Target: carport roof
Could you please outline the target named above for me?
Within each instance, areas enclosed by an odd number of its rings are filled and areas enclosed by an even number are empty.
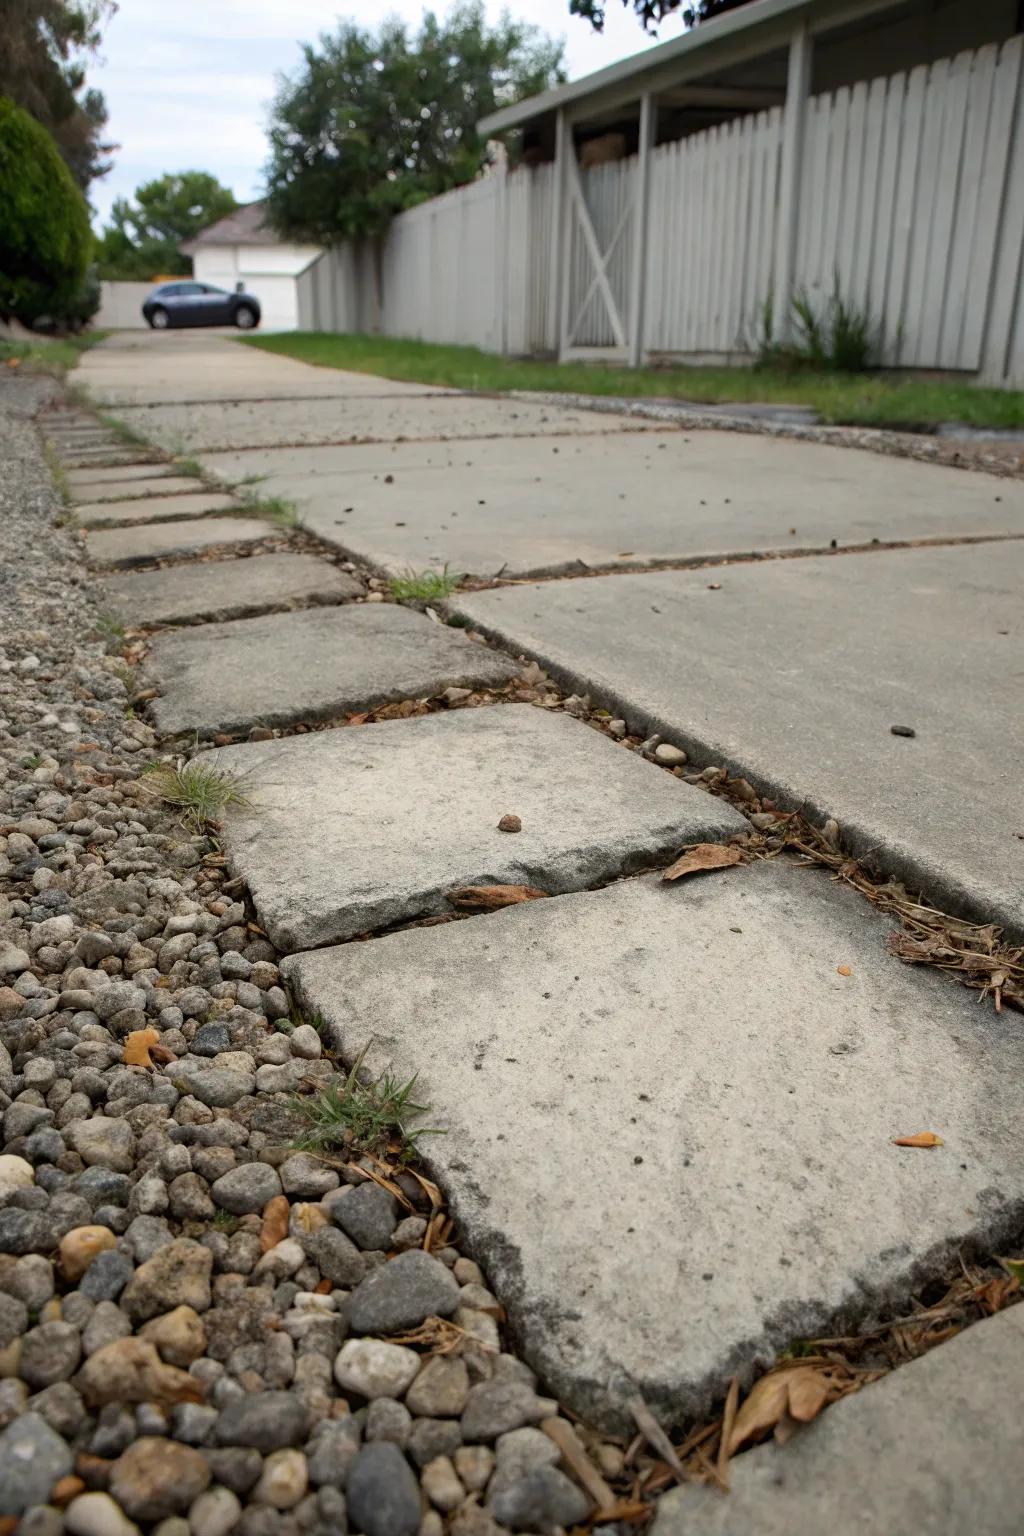
[[[753,0],[703,23],[674,39],[571,82],[543,92],[488,115],[477,123],[479,133],[490,137],[535,123],[562,108],[573,118],[583,118],[638,98],[641,94],[702,77],[767,52],[785,43],[795,26],[806,18],[814,31],[849,25],[880,11],[896,8],[902,0]]]

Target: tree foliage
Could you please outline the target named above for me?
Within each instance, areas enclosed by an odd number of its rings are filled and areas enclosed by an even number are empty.
[[[88,211],[85,200],[49,133],[40,123],[8,99],[0,98],[0,316],[32,326],[46,315],[57,323],[74,312],[84,283],[91,242]]]
[[[348,21],[304,49],[304,63],[296,74],[281,81],[272,111],[267,185],[270,220],[283,235],[329,243],[339,238],[380,237],[394,213],[475,178],[488,161],[488,147],[476,132],[476,121],[495,109],[565,79],[561,44],[505,13],[494,27],[487,26],[482,2],[455,5],[443,21],[427,11],[415,36],[399,20],[386,20],[375,33]]]
[[[624,7],[632,8],[645,31],[653,32],[661,22],[671,17],[679,17],[688,28],[750,2],[750,0],[622,0]],[[584,18],[598,31],[603,30],[608,0],[569,0],[569,13]]]
[[[103,276],[146,279],[162,274],[189,273],[191,264],[180,253],[180,245],[239,206],[233,194],[208,173],[189,171],[167,174],[137,187],[134,201],[123,198],[114,199],[109,223],[98,243],[97,254]]]
[[[85,192],[91,181],[109,171],[111,145],[102,141],[108,113],[100,91],[85,88],[86,58],[99,47],[101,26],[116,10],[115,0],[0,0],[0,96],[7,97],[41,123],[52,135],[78,186]]]

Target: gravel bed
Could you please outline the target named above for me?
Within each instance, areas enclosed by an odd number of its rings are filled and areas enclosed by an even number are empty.
[[[90,577],[46,467],[32,415],[56,397],[50,381],[0,380],[0,984],[0,1536],[128,1536],[141,1529],[167,1536],[346,1536],[473,1536],[562,1530],[587,1519],[595,1507],[554,1440],[587,1447],[590,1483],[622,1473],[623,1448],[560,1419],[554,1435],[539,1427],[559,1412],[501,1337],[501,1311],[476,1263],[459,1252],[430,1185],[404,1169],[377,1183],[381,1165],[349,1145],[328,1159],[297,1151],[297,1097],[342,1079],[311,1023],[295,1022],[271,947],[208,838],[191,832],[149,789],[143,769],[161,756],[156,733],[131,713],[132,671],[109,647]]]

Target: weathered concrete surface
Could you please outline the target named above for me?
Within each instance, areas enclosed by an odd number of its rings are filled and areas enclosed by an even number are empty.
[[[125,332],[111,336],[83,355],[74,375],[75,383],[86,387],[98,404],[234,399],[315,398],[361,395],[380,397],[438,393],[437,388],[326,368],[317,368],[240,343],[237,331],[212,329],[159,332]]]
[[[76,508],[76,517],[81,526],[93,528],[155,522],[168,522],[202,517],[239,508],[240,504],[230,495],[194,489],[194,480],[191,494],[160,496],[153,495],[136,499],[111,502],[92,502],[79,504]]]
[[[92,467],[113,467],[134,464],[147,464],[152,462],[152,456],[144,449],[134,446],[98,446],[80,449],[70,448],[60,454],[62,466],[70,469]]]
[[[107,605],[131,626],[151,626],[246,618],[257,614],[309,604],[337,603],[360,595],[364,589],[357,580],[333,566],[310,555],[272,554],[225,562],[215,561],[166,567],[152,571],[135,573],[105,584]]]
[[[71,488],[79,493],[83,503],[91,504],[105,502],[126,501],[151,496],[195,495],[202,486],[195,478],[186,476],[162,475],[157,472],[157,466],[153,466],[154,473],[149,478],[114,479],[80,482]],[[91,475],[93,471],[82,472]]]
[[[1018,1399],[1024,1368],[1024,1307],[1016,1306],[984,1321],[831,1408],[781,1448],[770,1442],[732,1461],[728,1498],[712,1488],[685,1487],[667,1493],[658,1504],[651,1536],[819,1536],[828,1531],[847,1536],[1019,1536],[1024,1499],[1024,1459],[1020,1454],[1020,1421],[1008,1407]]]
[[[232,866],[246,878],[263,925],[279,948],[289,950],[327,944],[406,919],[452,911],[446,893],[466,884],[528,883],[550,892],[578,889],[665,857],[686,843],[726,836],[746,825],[730,807],[669,776],[565,714],[552,715],[527,704],[449,713],[223,749],[208,760],[241,775],[254,809],[230,814],[225,831]],[[501,832],[496,825],[505,813],[521,816],[520,834]]]
[[[148,524],[125,528],[99,530],[88,535],[86,548],[90,560],[97,565],[128,567],[171,556],[197,554],[219,547],[245,546],[270,537],[275,531],[273,525],[257,519],[211,517],[187,523]]]
[[[515,1335],[550,1391],[587,1418],[615,1422],[630,1380],[667,1420],[705,1412],[736,1371],[743,1379],[792,1340],[817,1336],[889,1302],[902,1306],[912,1279],[956,1262],[957,1245],[972,1235],[998,1246],[1024,1214],[1024,1168],[1018,1135],[1024,1096],[1024,1031],[945,977],[903,967],[887,952],[888,923],[857,895],[818,873],[778,861],[734,868],[669,887],[655,876],[475,919],[294,957],[284,965],[306,1009],[319,1011],[347,1063],[368,1045],[367,1068],[417,1076],[417,1091],[440,1135],[423,1140],[423,1154],[449,1194],[457,1222],[510,1316]],[[946,1144],[933,1152],[896,1148],[892,1138],[923,1130],[938,1132]],[[593,829],[605,823],[606,797],[589,793]]]
[[[101,485],[147,481],[154,477],[175,475],[174,464],[163,462],[143,462],[108,467],[98,466],[67,470],[66,475],[69,487],[73,492]]]
[[[664,428],[643,420],[506,400],[452,394],[402,398],[279,399],[271,401],[212,401],[200,411],[178,404],[118,408],[118,418],[150,441],[175,451],[201,452],[208,449],[258,447],[270,444],[313,445],[420,439],[469,440],[499,436],[596,435],[619,431],[657,436]]]
[[[724,763],[785,801],[837,819],[854,852],[873,853],[884,868],[953,909],[997,922],[1024,937],[1024,844],[1020,794],[1024,723],[1021,701],[1024,675],[1024,541],[775,562],[702,571],[628,575],[500,589],[457,598],[457,609],[516,649],[537,657],[566,683],[621,713],[636,729],[658,731],[705,763]],[[916,740],[891,735],[894,723],[915,729]]]
[[[414,443],[300,451],[267,449],[204,458],[205,466],[228,479],[267,473],[263,493],[285,495],[296,502],[306,527],[382,569],[445,565],[478,576],[548,574],[584,567],[613,568],[765,551],[804,552],[852,544],[1024,532],[1024,483],[821,445],[717,432],[614,433],[596,440],[568,437],[431,444]]]
[[[508,658],[466,638],[462,633],[392,603],[286,613],[158,636],[151,649],[148,671],[163,693],[151,706],[155,722],[163,732],[197,731],[202,736],[243,731],[254,724],[277,726],[336,717],[397,699],[435,695],[447,687],[500,685],[515,675],[516,667]]]

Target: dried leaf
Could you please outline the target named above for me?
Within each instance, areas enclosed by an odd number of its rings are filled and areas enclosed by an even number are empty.
[[[919,1148],[929,1148],[940,1147],[944,1145],[943,1139],[933,1132],[925,1131],[908,1136],[893,1139],[893,1144],[900,1147]]]
[[[793,1418],[802,1423],[810,1422],[829,1401],[830,1393],[829,1380],[821,1373],[810,1368],[788,1372],[787,1378],[789,1387],[788,1410]]]
[[[639,1394],[636,1394],[629,1398],[626,1404],[640,1432],[651,1446],[666,1462],[680,1483],[686,1482],[686,1474],[667,1434]]]
[[[447,899],[460,911],[492,911],[523,902],[544,898],[549,894],[537,888],[524,885],[483,885],[458,888],[450,892]]]
[[[610,1508],[617,1502],[614,1493],[590,1458],[571,1424],[565,1419],[553,1417],[543,1420],[540,1427],[557,1446],[564,1461],[594,1502],[600,1512]]]
[[[662,877],[663,881],[673,881],[690,874],[730,867],[740,862],[742,856],[738,847],[715,844],[701,843],[690,849],[665,870]]]
[[[150,1068],[154,1065],[149,1050],[159,1042],[159,1032],[152,1027],[130,1032],[126,1038],[123,1050],[123,1060],[124,1064]]]
[[[761,1437],[776,1427],[788,1411],[789,1388],[787,1371],[765,1375],[756,1383],[738,1411],[729,1442],[729,1455],[733,1454],[750,1440]]]
[[[837,972],[840,976],[847,977],[852,976],[852,968],[848,965],[841,965],[837,967]]]
[[[280,1195],[271,1198],[264,1207],[262,1225],[260,1235],[260,1253],[265,1254],[288,1236],[290,1213],[290,1205],[286,1196]]]
[[[728,1487],[728,1464],[730,1453],[730,1442],[737,1415],[739,1391],[739,1380],[737,1376],[732,1377],[728,1391],[723,1416],[722,1428],[718,1454],[717,1469],[719,1479]]]

